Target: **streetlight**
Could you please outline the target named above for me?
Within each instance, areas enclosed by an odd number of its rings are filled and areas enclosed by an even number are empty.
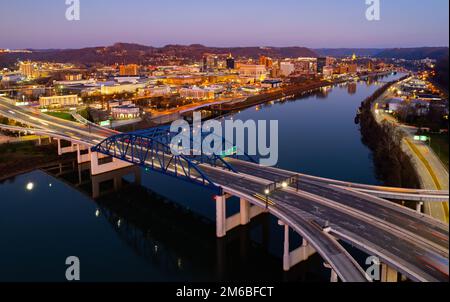
[[[265,192],[266,200],[266,209],[268,209],[269,205],[269,197],[270,191],[269,189],[265,189],[264,194]]]

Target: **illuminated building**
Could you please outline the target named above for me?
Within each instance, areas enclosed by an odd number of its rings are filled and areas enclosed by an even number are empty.
[[[322,73],[323,77],[332,77],[334,70],[335,69],[331,66],[324,66],[322,69]]]
[[[113,118],[114,119],[118,120],[129,119],[134,119],[139,117],[140,115],[140,109],[137,107],[133,105],[122,105],[111,108],[111,114]]]
[[[281,75],[286,77],[292,74],[295,70],[295,65],[293,63],[289,62],[281,62],[280,65],[280,69]]]
[[[231,55],[231,54],[227,57],[226,61],[226,65],[227,69],[235,69],[235,60]]]
[[[317,71],[317,59],[315,58],[299,58],[293,62],[295,67],[295,74],[298,75],[308,75],[315,74]]]
[[[139,88],[144,88],[146,84],[144,83],[127,83],[125,84],[102,85],[101,88],[101,94],[106,95],[116,94],[123,93],[132,93],[136,92]]]
[[[78,96],[76,95],[64,95],[62,96],[61,96],[40,97],[39,102],[40,106],[43,107],[57,107],[74,106],[78,105],[79,101]]]
[[[264,80],[266,76],[266,66],[264,65],[241,64],[239,68],[239,75],[245,77],[249,77],[260,80]]]
[[[168,86],[163,85],[161,86],[156,86],[152,87],[144,88],[139,89],[138,92],[139,96],[146,96],[144,95],[151,97],[161,97],[168,96],[172,94],[171,88]]]
[[[127,65],[120,65],[119,70],[119,74],[122,76],[137,76],[138,74],[138,69],[139,69],[138,65],[134,64],[129,64]]]
[[[19,70],[21,74],[25,76],[27,78],[33,78],[35,74],[34,75],[35,69],[32,63],[28,61],[29,62],[20,62]]]
[[[66,75],[65,76],[65,80],[68,81],[81,81],[82,79],[82,74],[68,74]]]
[[[261,86],[264,88],[277,88],[281,87],[282,81],[278,80],[265,80],[261,82]]]
[[[172,76],[168,77],[162,81],[169,85],[180,85],[178,86],[185,85],[198,85],[202,84],[205,80],[206,79],[202,76],[185,75],[181,76]]]
[[[195,86],[194,86],[190,88],[184,88],[180,89],[180,96],[187,99],[192,99],[203,100],[214,99],[216,95],[216,91],[214,89],[202,88]]]
[[[319,73],[323,73],[323,68],[327,65],[326,62],[326,57],[320,57],[318,58],[317,59],[317,72]]]
[[[218,56],[214,54],[209,54],[207,53],[203,55],[203,63],[202,70],[203,72],[212,71],[218,68]]]
[[[271,58],[264,56],[260,56],[259,61],[259,65],[263,65],[267,67],[267,68],[271,68],[273,65],[273,60]]]

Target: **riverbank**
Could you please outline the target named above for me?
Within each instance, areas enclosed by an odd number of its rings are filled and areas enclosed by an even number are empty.
[[[74,154],[66,154],[58,157],[57,148],[54,144],[42,145],[37,145],[33,142],[20,142],[18,143],[6,143],[0,145],[0,181],[2,181],[13,176],[29,172],[43,167],[47,165],[51,165],[57,162],[74,158]]]
[[[211,107],[212,110],[225,112],[241,110],[274,100],[283,98],[288,97],[296,97],[305,93],[318,89],[322,87],[334,85],[341,83],[343,81],[333,81],[333,82],[321,80],[320,81],[305,83],[297,84],[286,86],[270,92],[257,95],[251,96],[240,102],[236,102],[226,103]]]
[[[373,103],[379,98],[393,85],[399,81],[394,81],[388,83],[379,89],[371,96],[362,102],[360,118],[360,127],[363,143],[369,147],[373,153],[373,159],[377,177],[381,180],[388,186],[410,188],[421,188],[418,174],[409,155],[405,153],[402,147],[403,142],[403,137],[400,132],[396,131],[395,127],[388,123],[379,123],[376,119],[373,113],[372,108]]]
[[[380,89],[371,97],[367,99],[363,104],[361,112],[361,131],[364,140],[374,153],[374,162],[381,179],[385,181],[387,186],[417,188],[433,190],[448,190],[448,171],[443,167],[441,162],[438,157],[428,145],[414,140],[415,131],[398,123],[390,118],[386,117],[384,113],[376,111],[377,104],[385,99],[389,97],[387,89],[401,80],[389,83]],[[448,222],[449,216],[448,203],[426,202],[424,206],[424,212],[429,215],[444,222]]]

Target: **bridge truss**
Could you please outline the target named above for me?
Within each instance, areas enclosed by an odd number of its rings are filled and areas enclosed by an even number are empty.
[[[223,156],[215,154],[207,154],[201,149],[199,154],[185,153],[180,145],[172,143],[174,139],[179,133],[171,132],[169,126],[163,126],[145,130],[141,130],[128,133],[121,133],[107,138],[91,149],[91,151],[103,154],[158,172],[195,183],[216,191],[219,195],[222,191],[202,170],[201,165],[205,164],[210,166],[223,168],[234,173],[239,173],[236,169],[225,160],[225,157],[238,157],[237,152],[229,153],[224,152]],[[182,135],[183,138],[188,138],[192,147],[194,144],[194,136],[191,131],[190,135]],[[243,157],[250,161],[254,162],[253,158],[244,153]],[[201,133],[201,142],[206,136],[212,133]],[[174,148],[180,150],[179,155],[172,152]],[[226,145],[225,138],[218,138],[222,140],[222,146]]]

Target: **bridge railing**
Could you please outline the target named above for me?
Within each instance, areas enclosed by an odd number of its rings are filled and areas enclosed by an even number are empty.
[[[108,138],[92,148],[92,151],[97,152],[114,157],[123,161],[129,162],[154,171],[185,180],[207,187],[219,193],[221,192],[221,188],[216,185],[201,169],[198,162],[196,162],[187,156],[180,154],[173,154],[171,145],[166,143],[167,138],[148,135],[143,135],[141,131],[140,133],[129,133],[116,135]]]

